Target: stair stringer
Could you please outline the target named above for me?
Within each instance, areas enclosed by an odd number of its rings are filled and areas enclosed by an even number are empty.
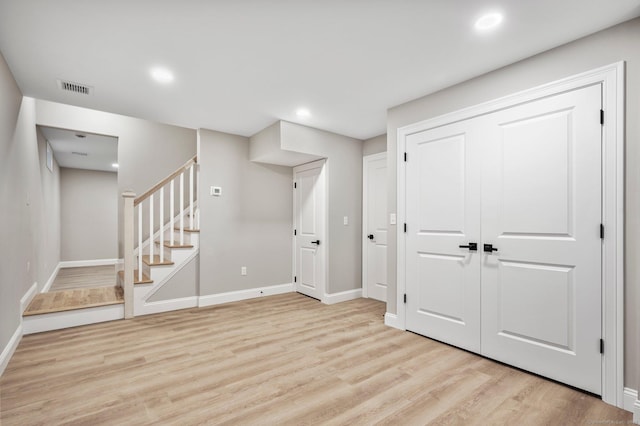
[[[154,283],[144,284],[134,284],[134,316],[145,315],[193,307],[197,307],[198,301],[196,296],[162,301],[148,301],[157,291],[169,282],[175,275],[195,258],[199,255],[199,234],[193,233],[190,237],[190,242],[194,248],[174,250],[171,255],[174,265],[150,266],[150,277]]]

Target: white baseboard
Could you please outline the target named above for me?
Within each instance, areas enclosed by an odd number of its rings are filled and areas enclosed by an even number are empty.
[[[76,310],[29,316],[23,317],[23,322],[22,326],[24,335],[90,324],[115,320],[124,318],[124,304],[112,305],[81,309]]]
[[[141,306],[135,306],[135,316],[152,314],[177,310],[198,307],[198,296],[193,296],[191,297],[186,297],[182,298],[150,302],[146,302]]]
[[[337,293],[327,294],[326,293],[322,301],[322,302],[329,305],[343,302],[360,298],[362,297],[362,289],[353,289],[355,290],[350,290]]]
[[[35,282],[34,283],[30,288],[23,296],[20,301],[20,309],[21,315],[25,310],[33,299],[37,293],[38,284],[39,283]]]
[[[58,264],[43,287],[40,292],[45,293],[49,291],[59,272],[60,268],[60,263],[58,263]]]
[[[623,409],[633,413],[633,422],[636,424],[640,424],[640,399],[638,399],[638,391],[625,387],[623,393]]]
[[[396,314],[388,313],[388,311],[385,315],[385,325],[398,329],[403,330],[405,330],[403,326],[399,323],[398,318]]]
[[[66,261],[62,261],[59,263],[59,267],[62,268],[78,267],[95,266],[116,265],[120,259],[95,259],[93,260]]]
[[[286,293],[295,291],[294,290],[293,282],[285,284],[263,287],[237,291],[210,295],[202,296],[199,297],[198,306],[203,307],[238,301],[261,297]]]
[[[23,334],[23,328],[22,324],[20,324],[5,347],[0,355],[0,376],[2,375],[15,351],[17,348]]]
[[[638,398],[638,392],[633,389],[625,387],[623,393],[623,404],[622,408],[627,411],[632,412],[634,411],[634,404]]]

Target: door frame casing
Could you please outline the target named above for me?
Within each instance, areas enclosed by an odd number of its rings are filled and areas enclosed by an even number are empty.
[[[362,293],[363,297],[368,298],[368,290],[367,286],[368,280],[368,267],[367,263],[368,257],[364,252],[368,252],[367,247],[368,242],[367,239],[368,225],[367,221],[368,217],[368,183],[369,175],[367,166],[369,162],[387,158],[387,151],[368,155],[363,157],[363,180],[362,213]],[[387,214],[385,214],[385,221],[387,217]]]
[[[296,253],[297,235],[293,234],[297,227],[297,192],[295,187],[296,181],[295,177],[297,172],[315,168],[319,165],[321,170],[319,177],[323,182],[324,186],[324,212],[323,235],[318,249],[323,251],[324,259],[324,279],[320,293],[322,296],[320,300],[322,303],[326,303],[328,281],[329,279],[329,262],[328,258],[329,254],[329,236],[328,219],[329,215],[328,178],[328,159],[320,159],[293,167],[292,172],[292,189],[293,193],[292,204],[293,215],[291,236],[292,234],[292,276],[293,290],[297,292],[298,283],[293,281],[297,274],[297,258]]]
[[[406,138],[412,134],[483,115],[524,103],[597,84],[602,84],[602,108],[604,112],[604,124],[602,129],[602,222],[605,227],[605,237],[602,244],[602,335],[606,348],[602,357],[602,401],[622,408],[624,400],[624,248],[624,107],[625,91],[624,82],[625,62],[622,61],[483,103],[402,127],[397,129],[397,227],[396,237],[397,247],[396,316],[386,316],[386,325],[406,330],[406,306],[403,301],[406,290],[406,235],[399,227],[406,221],[406,192],[404,158]]]

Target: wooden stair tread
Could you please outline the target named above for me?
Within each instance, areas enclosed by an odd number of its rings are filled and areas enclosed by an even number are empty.
[[[134,285],[139,284],[148,284],[153,283],[153,281],[147,274],[143,272],[142,275],[142,280],[138,280],[138,270],[134,270]],[[122,271],[118,271],[118,276],[122,279],[120,280],[124,281],[124,271],[120,270]]]
[[[169,241],[165,241],[163,245],[167,248],[174,249],[189,249],[194,247],[193,245],[189,244],[180,245],[179,242],[174,241],[174,242],[173,246]],[[160,245],[160,241],[156,241],[155,243],[156,245]]]
[[[166,257],[162,263],[160,260],[160,256],[158,255],[154,255],[153,260],[151,260],[149,255],[143,255],[142,257],[142,261],[146,264],[150,266],[161,266],[172,265],[175,263]]]
[[[82,289],[63,290],[37,294],[31,302],[23,314],[24,317],[28,316],[90,308],[95,307],[112,305],[124,303],[123,291],[120,286],[109,286],[107,287],[81,288]]]
[[[200,231],[201,230],[197,229],[184,228],[183,231],[189,233],[199,233]],[[174,228],[175,231],[180,231],[180,229],[178,228]]]

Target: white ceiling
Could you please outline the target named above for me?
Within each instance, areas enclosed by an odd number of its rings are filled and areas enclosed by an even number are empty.
[[[59,166],[61,167],[112,172],[117,172],[116,168],[112,167],[112,164],[117,163],[117,146],[118,139],[114,137],[54,128],[42,126],[38,126],[42,133],[52,148],[53,154]],[[77,135],[84,136],[79,138]]]
[[[83,0],[0,0],[0,48],[24,95],[194,128],[201,127],[250,136],[281,118],[362,139],[385,133],[386,109],[484,73],[640,15],[640,0],[315,0],[135,0]],[[483,12],[499,9],[506,15],[502,26],[493,33],[477,34],[472,25]],[[56,79],[65,79],[95,87],[93,96],[64,93],[57,88]],[[164,65],[175,73],[175,82],[164,87],[150,80],[149,69],[155,65]],[[305,120],[296,118],[295,109],[306,106],[313,115]]]

